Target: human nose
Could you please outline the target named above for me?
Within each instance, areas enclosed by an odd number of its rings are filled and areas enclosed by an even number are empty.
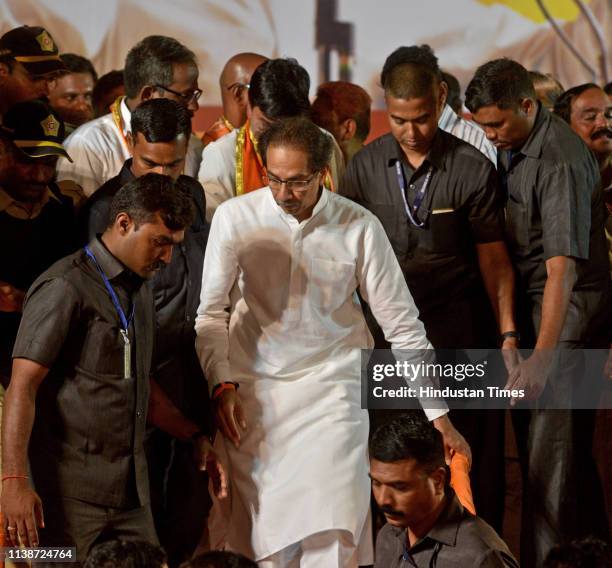
[[[192,112],[196,112],[199,108],[199,104],[197,98],[194,96],[188,101],[187,106],[188,110]]]
[[[54,173],[54,168],[47,165],[39,164],[33,164],[30,169],[31,180],[40,183],[45,183],[49,182],[52,177]]]
[[[277,200],[282,201],[286,201],[291,197],[291,193],[287,185],[287,181],[282,181],[278,183]]]
[[[494,142],[497,138],[497,134],[495,130],[491,128],[487,127],[484,127],[484,130],[486,138],[490,141]]]
[[[160,258],[165,264],[169,264],[171,260],[172,256],[173,249],[173,245],[166,245],[162,250],[162,252]]]

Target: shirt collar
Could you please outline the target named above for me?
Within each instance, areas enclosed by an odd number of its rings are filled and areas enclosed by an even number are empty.
[[[444,170],[445,166],[444,159],[446,146],[443,132],[438,126],[438,128],[424,162],[426,162],[432,165],[437,169]],[[393,143],[391,146],[387,161],[388,167],[394,167],[397,161],[407,161],[399,143],[391,136]]]
[[[126,135],[131,132],[131,113],[126,103],[127,97],[123,97],[120,104],[120,110],[122,122],[123,134]]]
[[[541,155],[542,147],[551,118],[550,113],[538,102],[538,108],[535,122],[531,131],[526,141],[518,151],[523,155],[534,158],[539,158]]]
[[[135,179],[135,177],[131,170],[132,162],[132,158],[125,161],[118,175],[121,187],[127,183]]]
[[[429,538],[448,546],[455,546],[458,532],[460,524],[464,516],[464,509],[452,490],[447,490],[446,497],[447,503],[434,525],[425,538]]]
[[[94,237],[88,245],[99,265],[108,279],[111,280],[117,277],[127,270],[127,269],[106,247],[98,237]]]
[[[23,208],[23,203],[13,197],[7,192],[4,189],[0,188],[0,213],[14,206],[15,207]],[[29,218],[33,218],[39,215],[43,207],[48,203],[51,198],[58,202],[60,201],[56,195],[47,187],[40,200],[35,205]]]

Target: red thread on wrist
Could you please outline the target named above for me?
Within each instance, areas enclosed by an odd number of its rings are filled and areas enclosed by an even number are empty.
[[[212,395],[212,399],[213,401],[217,399],[223,391],[228,390],[232,390],[236,391],[236,386],[235,384],[230,382],[225,382],[227,383],[219,383],[221,384],[215,386],[215,389]]]
[[[25,475],[5,475],[3,476],[2,477],[2,482],[9,479],[29,479],[29,477]]]

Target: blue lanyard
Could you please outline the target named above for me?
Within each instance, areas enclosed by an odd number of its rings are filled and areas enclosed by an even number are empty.
[[[90,248],[85,245],[84,250],[88,257],[93,261],[101,276],[104,284],[114,305],[116,311],[120,319],[125,337],[127,337],[129,327],[134,318],[135,310],[135,304],[132,304],[132,309],[129,318],[126,317],[118,298],[117,295],[104,272],[99,264]]]
[[[412,208],[409,206],[406,195],[406,187],[401,165],[400,161],[398,159],[395,164],[397,177],[400,190],[403,200],[406,212],[411,223],[415,226],[421,228],[425,225],[425,221],[418,221],[417,213],[426,195],[431,179],[433,171],[433,166],[429,167],[422,185],[415,198]]]

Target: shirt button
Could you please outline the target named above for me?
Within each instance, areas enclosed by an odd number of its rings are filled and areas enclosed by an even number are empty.
[[[186,321],[189,322],[191,321],[191,319],[189,315],[186,316]]]
[[[137,411],[136,414],[137,418],[141,418],[142,417],[142,413],[141,411]]]

